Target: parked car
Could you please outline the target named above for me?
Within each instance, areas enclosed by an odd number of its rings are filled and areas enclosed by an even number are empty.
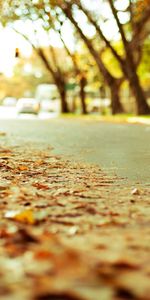
[[[17,109],[17,113],[30,113],[38,115],[37,114],[39,113],[40,109],[40,105],[38,101],[36,99],[32,98],[20,98],[17,103],[16,107]]]
[[[15,97],[5,97],[3,100],[2,105],[5,106],[13,107],[16,106],[17,100]]]

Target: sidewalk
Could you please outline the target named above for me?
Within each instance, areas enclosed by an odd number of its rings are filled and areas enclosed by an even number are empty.
[[[82,119],[89,121],[96,121],[107,122],[118,123],[141,124],[150,125],[150,116],[145,117],[143,116],[129,116],[125,114],[115,115],[105,115],[107,116],[96,114],[80,115],[66,114],[65,113],[65,118],[69,118]]]
[[[35,149],[33,144],[25,144],[21,146],[12,146],[5,142],[1,145],[0,156],[1,177],[0,184],[0,214],[1,218],[0,227],[0,272],[1,276],[0,287],[0,300],[7,300],[120,300],[127,299],[148,300],[150,293],[150,262],[149,258],[150,248],[150,228],[149,224],[150,218],[150,185],[144,186],[131,186],[115,176],[111,177],[98,167],[74,162],[52,155],[49,149],[42,151]]]

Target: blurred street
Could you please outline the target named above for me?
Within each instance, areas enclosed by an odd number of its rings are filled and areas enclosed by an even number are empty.
[[[14,114],[14,119],[0,119],[0,131],[6,133],[8,140],[15,144],[17,143],[21,144],[30,142],[34,144],[37,149],[44,148],[48,146],[54,148],[52,153],[62,155],[72,160],[77,160],[89,163],[97,164],[108,173],[116,174],[121,177],[128,179],[132,182],[149,183],[150,175],[150,155],[149,151],[150,147],[150,128],[148,125],[132,124],[120,124],[81,120],[58,118],[54,118],[54,114],[52,114],[52,118],[45,119],[40,116],[27,115],[16,117]]]

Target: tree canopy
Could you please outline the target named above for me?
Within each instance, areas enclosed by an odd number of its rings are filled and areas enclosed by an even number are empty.
[[[31,1],[21,0],[22,1],[11,0],[1,1],[1,13],[3,24],[6,25],[11,24],[21,34],[30,42],[34,50],[41,59],[53,78],[54,82],[57,86],[62,102],[62,111],[68,111],[67,103],[66,86],[72,79],[70,78],[76,78],[77,84],[81,84],[80,96],[82,99],[82,111],[86,113],[85,100],[85,87],[88,82],[90,75],[90,81],[93,76],[93,83],[96,78],[107,87],[110,93],[111,101],[112,113],[123,112],[123,106],[121,102],[120,92],[123,81],[127,81],[130,89],[135,99],[138,114],[149,114],[150,110],[143,87],[146,82],[147,73],[145,64],[146,54],[145,49],[150,31],[150,0],[128,0],[124,1],[118,0],[94,0],[91,5],[91,1],[79,0],[68,0],[64,1],[60,0],[37,0]],[[59,40],[60,46],[64,50],[63,59],[60,58],[53,40]],[[30,30],[20,30],[19,26],[20,22],[29,23]],[[43,44],[43,38],[47,40],[48,46],[46,51]],[[82,54],[81,49],[85,49],[86,57]],[[91,63],[93,72],[91,72]]]

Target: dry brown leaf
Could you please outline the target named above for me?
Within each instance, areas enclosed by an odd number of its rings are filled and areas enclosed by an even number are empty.
[[[0,136],[6,136],[6,133],[4,132],[0,132]]]
[[[49,188],[49,186],[45,184],[37,182],[35,183],[33,183],[32,186],[35,187],[40,190],[48,190]]]
[[[140,191],[136,188],[134,188],[133,190],[132,188],[131,194],[134,195],[140,195]]]
[[[25,171],[29,170],[29,167],[25,165],[19,165],[18,168],[19,171]]]

